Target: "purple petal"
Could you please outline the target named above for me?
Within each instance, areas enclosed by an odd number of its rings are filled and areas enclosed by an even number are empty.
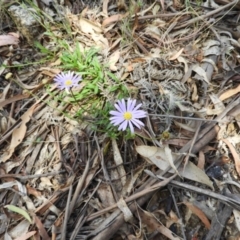
[[[110,114],[115,116],[122,117],[123,115],[124,114],[116,111],[110,111]]]
[[[126,130],[128,122],[127,120],[126,120],[122,122],[118,129],[119,130],[124,130],[122,131]]]
[[[144,125],[144,123],[137,119],[132,119],[131,121],[134,125],[140,129],[142,125],[143,127]]]
[[[142,105],[141,103],[137,105],[133,110],[135,111],[139,109]]]
[[[131,122],[132,121],[129,121],[129,125],[131,133],[134,133],[134,128]]]
[[[128,97],[127,104],[127,109],[126,107],[127,112],[129,112],[133,109],[131,109],[132,100],[129,98]]]
[[[133,111],[132,114],[133,114],[133,118],[143,118],[147,116],[147,113],[145,111],[141,110],[136,110],[138,111]]]
[[[114,126],[118,125],[124,121],[126,120],[122,118],[117,118],[113,117],[109,119],[112,121],[110,122],[114,124]]]
[[[120,102],[119,106],[122,110],[124,112],[128,111],[126,109],[126,103],[124,99],[123,98],[121,102]]]
[[[129,112],[130,111],[134,110],[134,108],[136,104],[136,100],[134,99],[135,100],[131,100],[131,104],[129,108]]]
[[[72,78],[73,82],[78,83],[80,80],[81,82],[81,77],[77,75],[76,75]]]
[[[72,78],[73,76],[73,72],[68,71],[66,75],[64,76],[67,78]]]
[[[117,103],[113,105],[115,106],[115,108],[121,113],[123,113],[123,111],[118,104],[119,104],[121,103]]]

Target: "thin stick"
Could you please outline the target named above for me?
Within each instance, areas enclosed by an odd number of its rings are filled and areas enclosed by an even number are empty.
[[[74,230],[71,235],[70,240],[72,240],[76,239],[76,237],[78,233],[80,230],[80,229],[84,223],[85,223],[86,219],[85,215],[87,208],[86,208],[89,203],[89,202],[92,198],[98,189],[100,185],[103,182],[100,180],[92,193],[88,199],[85,203],[80,212],[78,215],[80,216],[76,225],[74,229]]]
[[[178,218],[181,220],[181,225],[180,223],[183,239],[186,240],[187,240],[185,233],[184,227],[183,225],[182,218],[180,214],[179,209],[177,205],[177,203],[174,195],[173,192],[172,188],[173,188],[172,186],[168,186],[168,188],[171,194],[175,208],[175,209],[177,213]]]
[[[88,160],[83,173],[79,180],[78,179],[78,184],[75,190],[72,200],[70,204],[69,213],[69,217],[73,211],[74,208],[79,195],[82,189],[86,178],[89,171],[90,165],[90,160]]]
[[[20,174],[8,174],[0,175],[0,178],[8,178],[10,177],[24,180],[36,178],[45,177],[51,176],[58,175],[61,173],[66,172],[64,171],[56,171],[58,172],[53,172],[49,173],[41,174],[28,175],[24,176]]]
[[[198,16],[192,19],[185,23],[175,27],[175,29],[180,29],[196,22],[200,20],[204,20],[204,19],[212,16],[213,15],[218,13],[227,8],[232,7],[238,3],[240,1],[236,0],[234,1],[229,3],[212,11],[209,12],[202,16]]]
[[[63,226],[61,233],[62,233],[61,236],[61,240],[65,240],[66,238],[67,227],[68,219],[70,215],[69,213],[70,203],[72,193],[73,187],[74,186],[70,185],[69,190],[67,201],[66,206],[64,221]]]
[[[217,199],[221,202],[238,210],[240,210],[240,205],[238,201],[233,198],[230,198],[226,196],[213,192],[212,190],[204,189],[184,183],[176,181],[177,180],[171,180],[169,183],[169,185],[171,185],[175,187],[178,187],[182,189],[186,189],[197,193],[205,195],[212,198]],[[161,180],[166,180],[166,178],[158,175],[155,176]]]
[[[149,114],[147,115],[151,116],[166,117],[180,119],[190,120],[201,121],[213,122],[218,123],[216,122],[220,122],[222,121],[216,120],[211,120],[199,118],[189,117],[176,116],[172,115],[158,114]]]

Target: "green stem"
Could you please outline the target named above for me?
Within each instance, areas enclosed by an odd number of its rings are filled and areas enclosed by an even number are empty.
[[[74,97],[75,102],[77,102],[78,106],[84,110],[86,110],[81,106],[80,105],[75,96],[73,93],[72,89],[70,87],[70,92],[71,92],[73,99]]]

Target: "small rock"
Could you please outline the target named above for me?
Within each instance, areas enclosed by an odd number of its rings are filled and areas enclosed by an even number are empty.
[[[40,20],[36,13],[34,9],[25,5],[11,5],[8,10],[10,14],[18,29],[25,38],[27,39],[28,43],[32,45],[34,41],[41,32],[41,29]]]
[[[206,173],[209,177],[214,178],[220,180],[222,177],[224,173],[224,172],[220,166],[214,166],[210,168]]]

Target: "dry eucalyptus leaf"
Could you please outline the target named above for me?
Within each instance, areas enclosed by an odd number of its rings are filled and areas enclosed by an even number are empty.
[[[161,8],[161,6],[160,5],[156,3],[157,4],[153,7],[152,11],[153,15],[156,15],[159,11]]]
[[[26,125],[27,121],[28,123],[30,119],[36,106],[37,105],[33,105],[32,107],[28,109],[28,111],[24,113],[22,117],[21,116],[22,121],[21,125],[13,131],[12,136],[11,143],[9,148],[0,159],[0,162],[6,162],[12,155],[16,147],[21,143],[25,136],[27,128]]]
[[[42,190],[47,189],[48,190],[54,187],[53,186],[53,185],[51,181],[48,177],[41,177],[41,179],[40,177],[41,181],[39,185],[39,189]]]
[[[38,233],[40,234],[41,238],[42,239],[46,240],[50,240],[51,239],[48,235],[47,231],[46,231],[45,227],[48,228],[44,223],[44,226],[42,222],[35,214],[34,221],[36,224],[37,230],[38,228]]]
[[[212,46],[212,47],[206,50],[205,50],[203,54],[204,54],[204,56],[214,55],[218,55],[217,56],[221,54],[220,48],[217,46]]]
[[[181,49],[177,52],[174,53],[169,59],[170,61],[173,60],[177,59],[182,53],[184,49],[183,47],[182,49]]]
[[[151,11],[151,9],[155,6],[156,2],[155,2],[147,8],[142,11],[137,13],[138,16],[144,16],[145,14],[146,13],[150,11]],[[134,15],[131,16],[134,17]]]
[[[214,105],[214,109],[210,108],[210,106],[208,106],[206,113],[208,115],[217,115],[221,113],[225,108],[224,104],[222,102],[217,96],[218,95],[213,94],[209,94],[209,98],[210,97],[212,102]]]
[[[198,168],[202,169],[203,170],[204,169],[205,161],[205,156],[203,151],[199,151],[198,164],[198,166],[197,164]]]
[[[200,209],[190,202],[186,201],[182,202],[199,218],[208,230],[209,229],[210,229],[211,224],[210,223],[208,219],[202,210]]]
[[[150,25],[146,27],[145,31],[146,33],[152,35],[150,34],[155,34],[160,37],[161,36],[161,32],[159,28],[159,26]]]
[[[203,171],[194,164],[193,163],[189,161],[185,168],[185,170],[180,172],[182,176],[193,181],[195,181],[204,184],[208,186],[212,189],[215,189],[213,188],[213,184],[212,182],[209,178],[205,173],[204,171]]]
[[[12,97],[1,100],[0,98],[0,108],[2,108],[11,103],[24,99],[29,97],[29,95],[27,94],[18,94],[20,95],[16,95]]]
[[[109,61],[110,67],[109,65],[110,70],[115,71],[119,70],[118,69],[116,65],[116,64],[118,61],[120,57],[120,52],[121,51],[117,50],[112,54],[111,55],[109,59]]]
[[[4,240],[12,240],[12,238],[6,231],[4,235]]]
[[[95,34],[92,34],[92,38],[94,41],[97,47],[100,47],[102,49],[107,49],[109,48],[109,44],[107,38],[105,38],[102,34],[98,34],[99,33]]]
[[[179,121],[174,121],[175,125],[182,129],[184,129],[191,132],[195,132],[197,130],[193,128],[186,124],[178,122]]]
[[[117,167],[118,165],[117,169],[121,178],[122,185],[123,187],[126,183],[126,172],[123,166],[124,166],[123,164],[123,160],[118,147],[117,143],[115,139],[113,139],[112,142],[113,151],[114,161],[116,165]]]
[[[8,35],[0,35],[0,46],[11,45],[17,45],[19,42],[19,35],[9,33]]]
[[[30,222],[27,220],[23,220],[20,222],[13,228],[8,232],[10,236],[14,239],[15,239],[23,234],[26,234],[27,233],[30,226]]]
[[[14,240],[24,240],[31,239],[29,238],[33,236],[38,232],[36,231],[31,231],[27,233],[22,235],[19,237]]]
[[[52,4],[52,0],[41,0],[42,2],[48,6],[50,5],[51,2]]]
[[[238,153],[232,143],[230,143],[228,139],[222,139],[222,140],[228,147],[231,152],[235,162],[235,166],[238,174],[240,177],[240,157]]]
[[[203,56],[206,56],[204,57],[211,55],[217,55],[217,56],[221,54],[220,45],[219,41],[213,40],[208,40],[207,42],[203,44],[205,46],[202,48],[203,52]],[[205,62],[209,60],[211,59],[210,57],[208,60],[206,59],[204,60]],[[214,63],[210,63],[214,66],[216,64]]]
[[[132,174],[131,178],[128,179],[126,183],[123,187],[122,192],[122,196],[124,196],[129,195],[134,188],[134,185],[137,180],[144,170],[145,168],[145,166],[142,166],[142,167],[138,169]]]
[[[168,228],[173,224],[171,223],[181,224],[181,222],[182,224],[181,219],[179,219],[176,213],[172,210],[171,210],[168,216],[167,222],[166,224]]]
[[[105,184],[107,185],[100,185],[97,191],[98,197],[100,202],[98,207],[105,208],[110,206],[116,203],[112,190],[110,186],[110,185]],[[97,208],[97,207],[98,206],[94,207]]]
[[[170,230],[157,220],[155,216],[151,213],[140,209],[138,212],[140,216],[142,221],[146,226],[149,233],[151,233],[155,231],[157,231],[165,236],[169,239],[174,240],[180,240],[180,238],[174,235]]]
[[[122,196],[117,203],[118,207],[122,212],[124,217],[124,219],[126,222],[130,222],[133,218],[133,215],[131,211],[126,203],[123,198]]]
[[[102,12],[104,15],[104,16],[108,17],[108,6],[109,0],[103,0],[103,3]]]
[[[186,59],[183,57],[182,56],[178,56],[177,59],[179,62],[184,64],[184,73],[186,74],[189,70],[188,64]]]
[[[120,14],[115,14],[117,15],[113,15],[105,19],[102,24],[103,27],[106,27],[113,23],[117,22],[123,19],[124,17],[124,15]]]
[[[209,84],[210,84],[210,83],[207,76],[206,71],[201,67],[197,65],[194,65],[192,68],[192,70],[202,77],[205,82]]]
[[[214,0],[208,0],[204,2],[203,1],[202,6],[210,8],[209,7],[216,9],[220,8],[221,6],[217,4],[216,3]]]
[[[203,42],[203,48],[201,49],[206,50],[210,48],[213,46],[220,46],[220,42],[216,40],[210,39],[205,42]]]
[[[165,147],[164,145],[164,149],[166,156],[166,158],[170,165],[179,176],[180,176],[180,175],[175,165],[174,164],[174,160],[172,154],[172,152],[168,145],[166,145]]]
[[[221,94],[219,98],[220,100],[224,101],[224,100],[229,98],[240,92],[240,85],[237,85],[239,86],[233,89],[230,89]]]
[[[79,25],[78,25],[82,32],[87,33],[85,34],[101,33],[102,31],[101,27],[100,27],[96,24],[92,22],[87,19],[83,18],[80,18],[79,23]]]
[[[147,158],[160,169],[164,171],[168,168],[170,164],[169,163],[168,157],[165,152],[164,148],[142,145],[143,146],[138,146],[136,147],[136,151],[142,156]],[[207,175],[204,172],[191,162],[189,161],[184,170],[184,172],[182,168],[178,169],[179,173],[181,176],[190,180],[198,182],[206,185],[213,189],[213,185],[211,181]],[[174,161],[175,161],[178,155],[176,153],[172,153],[173,162]],[[179,167],[179,163],[175,163],[175,167],[178,168]],[[175,172],[172,168],[169,172],[175,173],[173,172]]]
[[[1,92],[0,102],[4,101],[5,100],[11,85],[11,83],[9,83],[4,89],[2,93]]]
[[[239,211],[235,209],[233,211],[235,222],[235,224],[239,232],[240,232],[240,211]]]

